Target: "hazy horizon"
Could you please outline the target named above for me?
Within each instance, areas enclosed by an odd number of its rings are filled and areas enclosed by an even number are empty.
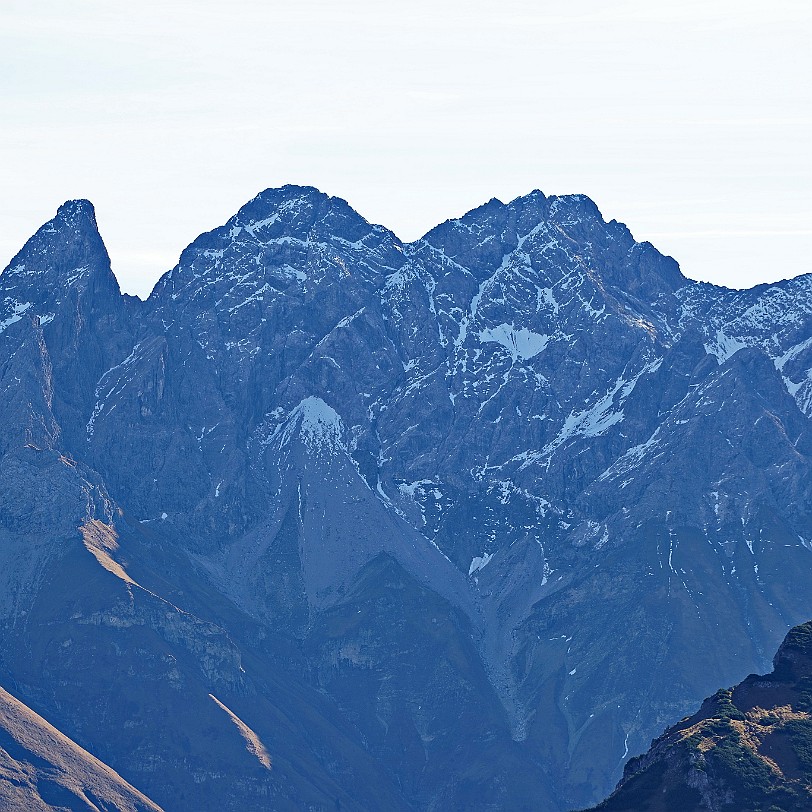
[[[811,8],[795,0],[764,4],[718,0],[661,8],[635,0],[605,4],[590,0],[566,11],[553,4],[506,0],[496,9],[472,9],[462,3],[418,1],[402,9],[364,1],[329,3],[307,0],[293,7],[239,0],[231,4],[145,1],[136,7],[113,7],[98,0],[75,3],[44,0],[35,6],[12,0],[1,11],[0,152],[6,175],[0,206],[0,267],[4,267],[35,229],[67,198],[90,198],[123,290],[144,296],[198,234],[224,222],[261,189],[297,182],[346,199],[360,214],[410,242],[444,219],[460,215],[493,197],[507,201],[539,187],[546,194],[586,194],[608,219],[623,221],[635,236],[677,259],[686,276],[736,288],[808,273],[812,251],[812,97]]]

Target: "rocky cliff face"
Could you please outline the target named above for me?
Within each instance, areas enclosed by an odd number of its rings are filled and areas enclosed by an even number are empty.
[[[649,752],[627,762],[622,781],[611,797],[594,809],[606,812],[638,812],[679,809],[688,812],[719,812],[723,810],[804,812],[812,805],[812,621],[792,629],[774,657],[774,670],[765,676],[751,675],[732,689],[721,690],[704,702],[698,712],[670,728],[653,742]]]
[[[409,244],[313,188],[286,187],[261,193],[223,226],[196,239],[145,303],[120,295],[88,202],[69,202],[29,242],[0,277],[0,631],[0,682],[168,810],[274,808],[562,809],[594,802],[616,782],[625,758],[715,688],[760,668],[790,626],[808,617],[812,594],[812,432],[812,280],[806,277],[742,292],[687,281],[677,266],[581,196],[550,198],[536,192],[507,204],[495,200]]]

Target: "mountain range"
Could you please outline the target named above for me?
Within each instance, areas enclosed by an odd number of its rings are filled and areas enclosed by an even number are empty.
[[[495,199],[407,244],[345,203],[307,186],[263,191],[223,225],[196,238],[145,301],[121,294],[89,202],[69,201],[26,244],[0,276],[0,684],[31,716],[56,729],[75,752],[99,760],[116,792],[142,793],[166,811],[277,809],[563,810],[595,804],[613,789],[627,759],[717,688],[763,670],[788,629],[812,615],[812,275],[738,292],[686,279],[675,262],[601,214],[585,196],[548,197],[537,191],[506,204]]]

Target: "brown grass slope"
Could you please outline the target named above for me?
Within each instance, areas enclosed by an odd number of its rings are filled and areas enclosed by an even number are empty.
[[[115,810],[119,812],[161,812],[161,808],[129,784],[114,771],[60,732],[27,706],[0,687],[0,809],[10,812],[51,812],[55,810],[97,810]]]
[[[615,793],[594,809],[603,812],[725,812],[801,812],[812,809],[812,620],[791,630],[775,656],[773,672],[763,676],[751,675],[733,689],[721,690],[704,702],[698,712],[670,728],[654,742],[646,754],[629,760]]]

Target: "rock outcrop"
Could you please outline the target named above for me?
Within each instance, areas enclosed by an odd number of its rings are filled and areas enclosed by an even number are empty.
[[[802,812],[812,807],[812,621],[791,629],[775,656],[773,672],[763,676],[751,675],[732,689],[721,690],[704,702],[698,712],[665,731],[644,755],[631,759],[625,766],[623,778],[614,794],[594,810],[604,812],[653,812],[679,809],[688,812],[762,812]]]

